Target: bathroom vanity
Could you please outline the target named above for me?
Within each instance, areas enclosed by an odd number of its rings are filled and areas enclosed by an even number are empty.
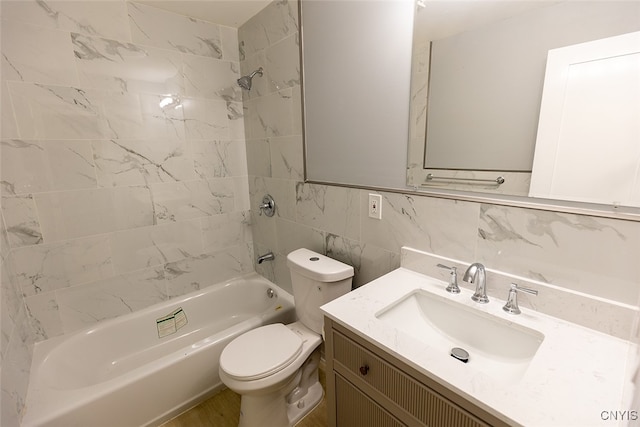
[[[460,294],[446,293],[447,281],[401,267],[323,306],[325,321],[328,423],[335,427],[368,426],[547,426],[626,425],[623,419],[612,420],[608,415],[613,411],[630,411],[631,377],[634,370],[636,347],[629,341],[523,307],[521,314],[515,315],[504,312],[506,296],[501,300],[491,294],[489,304],[479,304],[471,300],[472,291],[464,288]],[[468,351],[468,363],[450,355],[457,346]],[[539,285],[539,292],[552,292]]]
[[[384,350],[373,345],[329,318],[325,318],[329,425],[334,426],[354,426],[359,425],[371,427],[404,426],[462,426],[466,427],[495,426],[508,426],[508,423],[460,396]]]

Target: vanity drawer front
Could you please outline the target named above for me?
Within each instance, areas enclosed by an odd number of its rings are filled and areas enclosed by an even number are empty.
[[[349,375],[364,382],[423,424],[429,426],[484,427],[488,425],[454,403],[448,400],[407,374],[391,365],[379,357],[333,329],[332,333],[333,343],[333,355],[336,371],[346,370],[345,375]]]
[[[336,412],[336,421],[338,426],[355,426],[378,427],[405,427],[405,425],[398,420],[341,376],[336,374],[336,398],[339,403]]]

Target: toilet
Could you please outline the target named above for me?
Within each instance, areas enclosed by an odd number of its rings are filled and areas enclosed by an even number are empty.
[[[287,325],[279,323],[263,326],[244,333],[229,343],[224,349],[220,357],[219,372],[222,382],[230,389],[241,395],[241,410],[239,427],[289,427],[295,424],[322,400],[323,390],[318,378],[318,369],[323,329],[323,317],[320,306],[350,291],[354,272],[353,267],[307,249],[298,249],[287,255],[287,265],[290,271],[297,321]]]

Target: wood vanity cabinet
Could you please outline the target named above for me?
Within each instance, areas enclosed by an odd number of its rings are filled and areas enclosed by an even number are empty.
[[[392,427],[409,426],[454,427],[506,426],[510,425],[470,402],[401,361],[338,324],[325,316],[325,330],[327,390],[327,402],[329,426],[336,427]]]

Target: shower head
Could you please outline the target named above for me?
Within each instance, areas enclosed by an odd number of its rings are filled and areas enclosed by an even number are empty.
[[[248,90],[250,90],[252,85],[252,78],[258,73],[261,77],[263,74],[263,69],[261,66],[260,68],[254,71],[249,75],[247,76],[243,76],[237,80],[238,85],[242,88]]]

